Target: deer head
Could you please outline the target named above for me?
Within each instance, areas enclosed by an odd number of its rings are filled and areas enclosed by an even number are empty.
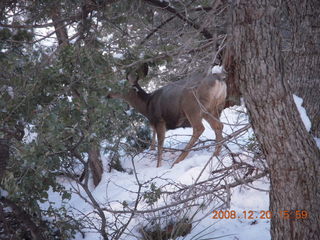
[[[137,81],[141,78],[143,78],[147,75],[148,71],[148,66],[147,64],[143,64],[136,70],[130,71],[127,75],[127,81],[129,82],[130,86],[130,87],[127,91],[123,93],[119,93],[111,92],[107,95],[107,98],[121,99],[124,100],[139,112],[143,115],[146,116],[147,112],[146,111],[145,101],[149,94],[144,91],[140,86]]]
[[[145,92],[138,83],[140,77],[146,76],[148,71],[148,66],[145,64],[135,71],[131,72],[126,76],[131,86],[128,92],[123,94],[117,93],[109,93],[108,97],[122,99],[124,100],[149,120],[150,124],[157,136],[158,146],[157,167],[161,166],[164,139],[166,130],[182,127],[193,127],[193,134],[189,142],[180,155],[175,161],[173,165],[183,160],[188,154],[191,148],[198,139],[204,130],[202,119],[207,121],[215,132],[217,144],[215,151],[216,156],[220,153],[221,149],[222,132],[223,124],[219,121],[220,115],[225,103],[226,97],[226,85],[222,78],[224,74],[215,74],[195,73],[186,78],[169,84],[151,93]],[[155,139],[155,133],[153,139],[153,146]]]

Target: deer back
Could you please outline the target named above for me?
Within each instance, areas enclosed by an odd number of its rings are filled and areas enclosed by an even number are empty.
[[[157,90],[150,95],[150,99],[147,110],[150,114],[149,119],[152,123],[156,124],[160,121],[165,121],[167,129],[174,129],[180,127],[189,127],[191,126],[185,114],[186,107],[196,100],[198,105],[194,104],[199,107],[193,111],[200,111],[201,107],[208,109],[209,111],[217,106],[223,104],[226,96],[226,89],[225,84],[222,80],[222,76],[218,74],[212,74],[208,75],[203,73],[196,73],[185,79],[173,82]]]

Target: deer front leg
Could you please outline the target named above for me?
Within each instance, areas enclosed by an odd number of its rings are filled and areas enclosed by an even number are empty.
[[[157,163],[157,167],[159,167],[161,166],[161,162],[162,158],[163,147],[165,136],[166,127],[164,122],[161,122],[157,124],[155,128],[157,134],[158,146]]]

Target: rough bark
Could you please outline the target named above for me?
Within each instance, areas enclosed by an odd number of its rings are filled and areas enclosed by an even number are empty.
[[[227,73],[226,83],[227,85],[227,97],[224,109],[235,105],[239,105],[241,104],[240,97],[241,99],[241,94],[239,89],[238,74],[235,70],[235,65],[236,65],[233,53],[234,51],[235,50],[231,47],[233,46],[228,46],[224,52],[223,57],[223,61],[222,63]]]
[[[320,138],[320,103],[319,99],[320,93],[320,27],[320,0],[295,0],[293,1],[286,1],[286,11],[289,22],[292,27],[292,39],[290,39],[290,45],[286,52],[287,53],[286,64],[287,62],[286,73],[287,77],[293,92],[304,99],[303,104],[312,123],[311,133]]]
[[[278,30],[280,20],[281,0],[258,0],[248,1],[239,1],[231,8],[233,26],[232,31],[235,54],[236,70],[239,74],[240,89],[245,101],[255,133],[265,154],[270,171],[271,188],[270,193],[270,209],[274,214],[271,221],[271,233],[272,239],[319,239],[320,233],[320,160],[320,153],[312,136],[306,131],[293,100],[289,85],[284,79],[284,65],[281,50],[281,39]],[[308,211],[308,219],[298,219],[297,215],[292,214],[290,219],[279,216],[279,211],[290,211],[303,210]]]

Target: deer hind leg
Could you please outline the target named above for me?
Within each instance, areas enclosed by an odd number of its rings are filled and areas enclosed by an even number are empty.
[[[156,131],[154,127],[152,125],[152,142],[151,140],[150,150],[155,150],[156,138]]]
[[[221,115],[217,112],[210,114],[206,114],[204,117],[206,121],[210,124],[211,128],[214,130],[216,137],[216,142],[217,142],[215,150],[214,155],[219,155],[222,147],[222,144],[220,143],[223,139],[222,135],[223,125],[220,121],[219,116]]]
[[[165,138],[166,127],[164,122],[160,122],[155,126],[155,130],[157,135],[158,145],[157,163],[157,167],[160,167],[161,165],[162,156],[164,140]]]
[[[185,159],[189,152],[192,147],[199,138],[203,132],[204,131],[204,127],[202,123],[202,118],[200,112],[196,114],[193,113],[188,116],[187,114],[186,114],[189,121],[190,122],[193,129],[193,134],[190,140],[186,146],[183,151],[173,164],[172,166],[173,168],[173,165],[178,163]]]

